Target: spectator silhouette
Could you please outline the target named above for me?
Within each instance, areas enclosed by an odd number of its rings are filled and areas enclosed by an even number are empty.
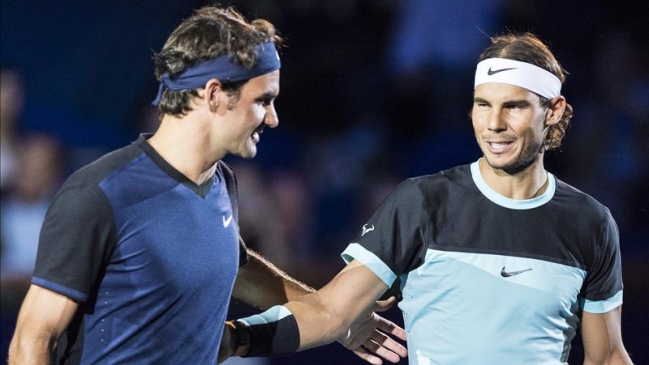
[[[16,168],[15,137],[15,132],[18,122],[22,115],[25,95],[22,76],[20,72],[14,69],[4,66],[0,72],[0,172],[0,192],[4,192],[10,179],[14,173]]]

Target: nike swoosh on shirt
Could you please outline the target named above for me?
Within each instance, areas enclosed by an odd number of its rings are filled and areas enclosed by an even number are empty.
[[[221,217],[223,218],[223,227],[227,228],[230,224],[232,220],[233,216],[231,214],[226,220],[225,216]]]
[[[526,269],[525,270],[513,271],[509,272],[505,270],[505,265],[501,270],[501,276],[504,277],[509,277],[517,275],[532,270],[532,268]]]
[[[496,70],[492,70],[492,68],[490,67],[487,73],[489,76],[505,71],[516,69],[517,68],[505,68]]]

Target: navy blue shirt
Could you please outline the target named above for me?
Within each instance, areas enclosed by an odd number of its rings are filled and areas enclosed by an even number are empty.
[[[219,161],[214,177],[199,187],[163,160],[147,142],[144,136],[131,145],[110,153],[73,174],[61,188],[48,211],[41,233],[38,256],[32,283],[64,295],[80,303],[79,311],[59,343],[57,364],[212,364],[216,363],[218,349],[234,281],[240,263],[245,263],[247,256],[237,231],[236,186],[234,175],[227,165]]]

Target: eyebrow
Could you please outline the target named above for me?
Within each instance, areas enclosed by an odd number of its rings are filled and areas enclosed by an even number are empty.
[[[520,99],[516,100],[511,100],[503,102],[502,105],[506,107],[523,107],[528,106],[531,104],[529,100],[523,99]],[[492,104],[488,101],[480,97],[474,97],[473,103],[482,103],[491,105]]]
[[[513,100],[504,102],[503,105],[506,107],[525,107],[531,105],[531,104],[528,100],[524,99],[520,100]]]
[[[255,98],[256,101],[268,100],[272,100],[276,98],[277,98],[278,94],[276,92],[272,92],[270,91],[262,94]]]

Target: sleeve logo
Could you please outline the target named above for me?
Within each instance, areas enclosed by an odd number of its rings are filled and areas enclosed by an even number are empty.
[[[365,235],[365,234],[374,230],[375,229],[374,225],[366,224],[362,227],[362,232],[361,237]]]

